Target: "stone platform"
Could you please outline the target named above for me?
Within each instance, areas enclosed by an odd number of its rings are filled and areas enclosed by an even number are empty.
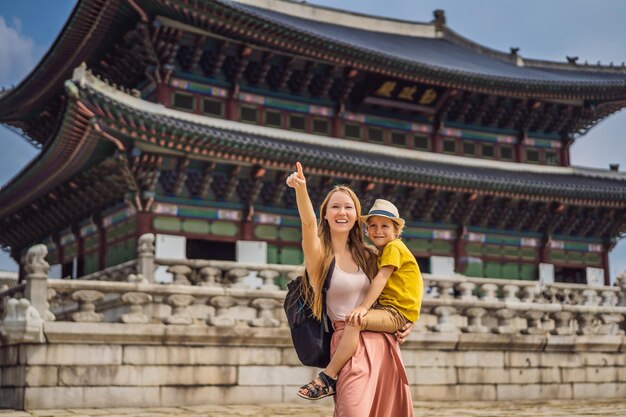
[[[323,405],[315,403],[304,402],[299,404],[230,405],[222,406],[211,405],[158,408],[62,409],[35,410],[25,411],[0,410],[0,417],[130,417],[229,417],[244,416],[267,417],[332,417],[332,406],[327,403]],[[548,416],[579,417],[588,416],[621,417],[626,416],[626,399],[622,400],[573,400],[563,401],[489,402],[414,402],[415,417],[531,417]]]

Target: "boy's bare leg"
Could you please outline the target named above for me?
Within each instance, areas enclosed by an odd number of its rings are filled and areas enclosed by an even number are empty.
[[[339,373],[342,368],[350,359],[356,351],[359,342],[360,326],[356,326],[346,323],[337,348],[331,359],[329,364],[323,372],[331,378],[337,379]],[[312,382],[321,386],[323,383],[317,375]],[[305,395],[308,395],[306,391],[308,390],[307,386],[302,386],[299,391]]]
[[[343,367],[352,357],[356,351],[359,342],[360,326],[357,326],[346,323],[344,329],[344,330],[336,350],[332,356],[331,360],[324,372],[332,378],[336,378]]]

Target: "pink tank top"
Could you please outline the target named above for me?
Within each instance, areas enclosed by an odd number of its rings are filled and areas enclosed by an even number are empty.
[[[326,303],[328,316],[333,321],[339,320],[344,322],[346,315],[361,303],[369,287],[370,283],[365,273],[361,270],[355,273],[344,272],[335,266],[331,280],[330,286],[327,292],[327,298]]]

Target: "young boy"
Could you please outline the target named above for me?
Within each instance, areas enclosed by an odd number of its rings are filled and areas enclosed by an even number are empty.
[[[339,372],[355,353],[358,345],[360,331],[365,330],[392,333],[400,329],[408,322],[414,322],[418,319],[423,295],[423,280],[416,260],[408,248],[399,238],[405,222],[399,215],[396,207],[387,200],[377,199],[368,214],[360,218],[366,223],[368,237],[379,250],[378,261],[379,272],[371,283],[363,300],[358,307],[346,316],[346,325],[338,346],[329,364],[322,373],[330,381],[323,381],[334,386]],[[308,399],[318,399],[331,394],[311,395],[311,389],[305,385],[298,395]],[[309,384],[315,386],[315,380]]]

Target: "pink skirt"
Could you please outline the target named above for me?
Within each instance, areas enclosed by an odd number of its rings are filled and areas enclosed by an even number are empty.
[[[355,354],[349,362],[340,370],[337,386],[337,393],[334,398],[335,404],[334,417],[413,417],[413,406],[405,369],[401,357],[399,346],[393,335],[386,333],[363,331],[360,335],[360,341]],[[336,330],[331,341],[331,355],[334,354],[342,334],[345,323],[341,321],[332,323]]]

